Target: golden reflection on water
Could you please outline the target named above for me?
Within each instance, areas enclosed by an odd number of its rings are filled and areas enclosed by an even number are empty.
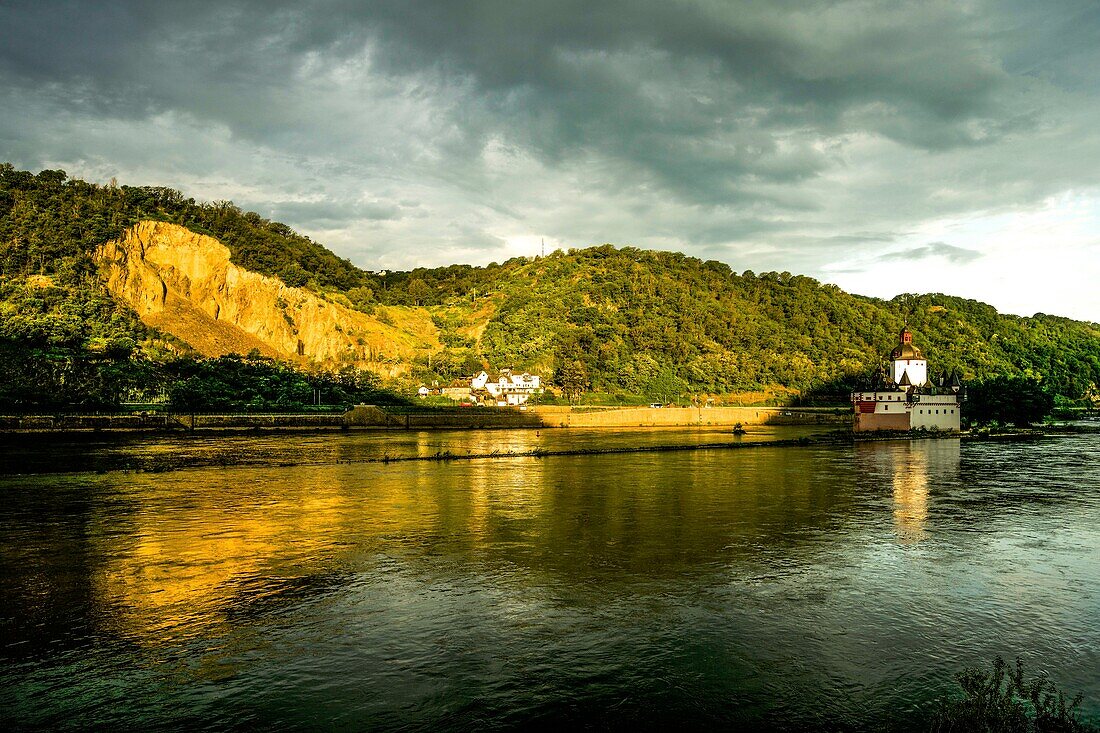
[[[760,449],[737,454],[700,452],[615,458],[531,459],[187,471],[159,475],[130,475],[118,489],[134,498],[128,513],[111,503],[100,505],[92,518],[91,555],[101,559],[90,576],[92,593],[106,621],[121,636],[152,645],[228,630],[258,602],[337,571],[361,571],[384,561],[405,568],[437,567],[448,558],[522,569],[523,581],[538,584],[582,577],[597,583],[611,567],[669,578],[738,554],[755,563],[753,547],[785,546],[835,531],[829,520],[858,496],[857,488],[816,476],[807,466],[839,454]],[[958,467],[958,441],[916,441],[859,447],[856,453],[892,488],[894,529],[901,542],[917,542],[924,536],[928,519],[930,473]],[[833,468],[846,473],[852,466],[840,461]]]
[[[310,574],[324,558],[323,547],[345,530],[347,497],[341,496],[336,485],[316,485],[276,500],[262,494],[263,475],[258,472],[192,472],[193,484],[145,497],[136,512],[127,518],[124,534],[109,526],[118,519],[101,515],[94,536],[103,545],[100,556],[106,560],[91,577],[92,590],[101,608],[110,609],[111,623],[121,635],[148,643],[205,633],[226,621],[239,588],[260,576],[286,578]],[[182,488],[187,493],[185,507],[169,505],[179,500]]]
[[[885,463],[891,479],[895,533],[902,544],[917,543],[926,537],[929,518],[929,488],[931,484],[940,483],[957,475],[960,461],[960,441],[949,439],[908,441],[901,443],[873,444],[869,446]]]
[[[905,454],[905,460],[900,460],[895,463],[892,480],[894,505],[893,514],[897,534],[901,543],[914,543],[925,537],[925,526],[928,515],[928,452],[922,449],[913,450],[911,444],[909,449]]]

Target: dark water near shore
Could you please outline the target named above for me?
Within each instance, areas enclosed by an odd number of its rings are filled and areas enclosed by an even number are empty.
[[[722,725],[790,729],[923,730],[929,702],[951,688],[950,676],[962,666],[1018,654],[1069,691],[1085,693],[1085,713],[1100,723],[1100,435],[1079,435],[1016,443],[905,441],[836,446],[392,464],[340,463],[372,456],[568,446],[715,442],[714,431],[499,432],[351,434],[8,444],[0,449],[5,471],[69,471],[0,478],[0,722],[35,728],[499,729],[575,724],[615,728]],[[114,471],[151,466],[177,468],[160,474]]]
[[[193,434],[139,435],[120,433],[48,434],[18,433],[0,437],[0,474],[31,474],[80,471],[97,472],[117,470],[158,471],[189,467],[232,466],[271,466],[378,461],[387,458],[430,457],[447,451],[455,456],[522,453],[538,449],[555,451],[594,448],[622,448],[772,441],[827,434],[837,428],[825,426],[750,426],[742,436],[734,436],[730,428],[558,429],[401,431],[373,430],[343,432],[329,431],[289,433],[233,433],[201,432]]]

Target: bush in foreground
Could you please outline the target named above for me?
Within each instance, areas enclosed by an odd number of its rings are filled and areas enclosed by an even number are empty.
[[[1081,700],[1080,695],[1067,702],[1065,694],[1043,675],[1026,680],[1022,661],[1018,658],[1013,668],[998,655],[990,672],[977,668],[969,668],[955,676],[964,693],[964,697],[943,702],[933,721],[932,730],[937,733],[981,731],[991,733],[1094,733],[1100,729],[1081,721],[1078,711]]]

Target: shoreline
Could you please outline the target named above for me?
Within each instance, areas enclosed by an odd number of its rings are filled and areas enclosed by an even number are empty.
[[[359,405],[345,412],[319,413],[267,413],[197,414],[183,413],[86,415],[72,414],[0,415],[0,435],[167,434],[248,432],[305,432],[359,430],[403,430],[407,431],[460,429],[483,430],[508,429],[709,427],[733,427],[737,425],[818,425],[843,427],[851,424],[851,413],[842,408],[751,406],[703,408],[693,407],[650,408],[609,406],[605,407],[532,406],[528,408],[451,408],[423,409]]]
[[[755,440],[734,442],[611,447],[603,448],[539,449],[520,451],[457,454],[447,451],[425,456],[406,456],[371,458],[346,462],[353,463],[444,462],[452,461],[510,458],[533,458],[663,452],[679,452],[699,450],[730,450],[767,447],[807,447],[855,444],[859,443],[925,440],[957,440],[969,442],[1014,441],[1034,440],[1070,435],[1100,433],[1100,428],[1094,430],[1080,429],[1032,429],[998,433],[944,432],[940,433],[928,432],[882,435],[836,431],[821,435],[768,441]]]

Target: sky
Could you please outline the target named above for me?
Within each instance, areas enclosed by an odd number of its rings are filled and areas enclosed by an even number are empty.
[[[938,291],[989,302],[1005,313],[1043,312],[1100,322],[1100,4],[1092,0],[816,2],[700,0],[493,0],[86,2],[0,0],[0,158],[24,169],[58,168],[91,181],[172,186],[200,200],[228,200],[292,226],[368,270],[479,263],[603,243],[682,252],[744,270],[802,273],[868,296]]]

